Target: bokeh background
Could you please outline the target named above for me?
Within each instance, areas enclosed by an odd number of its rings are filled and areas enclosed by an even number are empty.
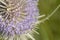
[[[54,15],[49,18],[49,20],[44,21],[46,22],[41,23],[38,25],[39,29],[37,31],[41,34],[33,36],[37,39],[35,40],[60,40],[60,7],[54,14]],[[40,11],[40,15],[44,15],[42,14],[47,15],[39,20],[41,20],[51,14],[51,11],[52,13],[54,9],[60,4],[60,0],[39,0],[39,5],[38,6]]]

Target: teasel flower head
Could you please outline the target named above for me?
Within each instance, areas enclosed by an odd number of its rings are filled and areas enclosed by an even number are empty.
[[[37,18],[39,15],[39,11],[37,6],[38,2],[38,0],[0,0],[0,34],[3,39],[4,37],[4,40],[28,40],[27,37],[29,37],[33,40],[36,40],[30,35],[33,33],[33,31],[37,33],[34,29],[36,27],[35,24],[38,20],[38,18]],[[30,34],[30,33],[31,33],[31,34]]]

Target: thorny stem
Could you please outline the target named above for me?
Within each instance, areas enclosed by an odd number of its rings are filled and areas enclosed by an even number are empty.
[[[45,18],[40,21],[40,23],[44,22],[50,18],[60,7],[60,3],[55,10],[49,15]]]

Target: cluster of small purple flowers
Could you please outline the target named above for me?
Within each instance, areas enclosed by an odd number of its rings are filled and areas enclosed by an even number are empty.
[[[14,35],[20,35],[21,34],[29,33],[34,28],[34,23],[38,21],[38,18],[37,17],[39,16],[39,13],[38,12],[39,12],[38,8],[37,8],[37,2],[38,2],[38,0],[22,0],[21,2],[25,1],[27,3],[25,4],[25,8],[22,7],[23,10],[21,10],[19,8],[16,9],[20,11],[16,11],[14,12],[15,15],[13,15],[14,17],[12,18],[12,20],[9,22],[9,20],[6,20],[6,21],[2,21],[2,18],[0,18],[0,33],[1,33],[1,35],[7,35],[8,37],[9,35],[13,35],[14,36]],[[22,21],[18,21],[17,18],[21,20],[21,15],[20,14],[24,14],[22,15],[23,16]],[[20,6],[25,3],[20,4]],[[18,17],[16,17],[16,15],[18,15]],[[26,16],[23,15],[27,14]],[[16,18],[14,18],[15,16]],[[12,1],[12,0],[11,0]],[[13,3],[14,3],[14,2]],[[24,6],[24,5],[23,5]],[[14,11],[14,10],[13,11]],[[22,11],[22,12],[21,12]],[[11,12],[12,13],[12,12]],[[20,17],[19,17],[20,16]],[[16,21],[16,22],[15,22]]]

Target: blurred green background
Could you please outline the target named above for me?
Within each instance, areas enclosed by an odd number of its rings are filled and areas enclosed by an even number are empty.
[[[49,18],[50,19],[38,25],[39,29],[37,30],[40,34],[41,35],[37,35],[33,36],[37,39],[35,40],[60,40],[60,7],[55,13],[54,15]],[[45,17],[51,14],[52,11],[60,4],[60,0],[39,0],[39,5],[38,6],[40,11],[40,15],[44,15],[42,14],[47,15]],[[42,19],[43,19],[43,18],[42,17]],[[41,20],[41,19],[40,18],[40,20]]]

